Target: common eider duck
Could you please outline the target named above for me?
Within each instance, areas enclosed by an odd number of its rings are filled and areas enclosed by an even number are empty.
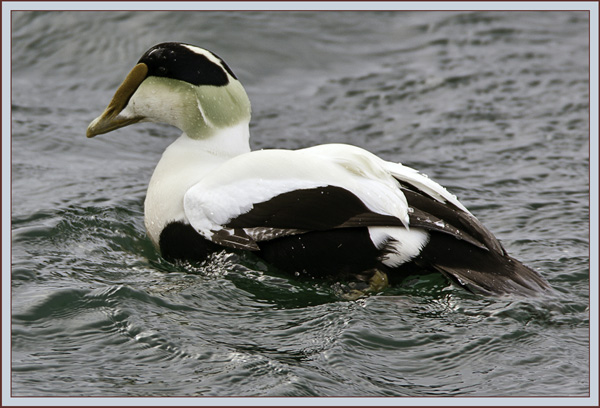
[[[549,285],[540,274],[508,255],[499,241],[445,188],[414,169],[384,160],[361,148],[344,144],[327,144],[296,150],[249,150],[250,101],[241,83],[227,64],[213,52],[189,44],[168,42],[150,48],[129,73],[102,114],[90,123],[86,133],[89,138],[142,121],[160,122],[175,126],[183,132],[164,152],[150,180],[145,201],[145,226],[150,239],[166,260],[203,261],[210,253],[227,249],[251,251],[279,270],[306,277],[369,280],[377,276],[397,280],[420,271],[441,273],[452,282],[472,292],[490,295],[517,294],[531,295],[549,290]]]

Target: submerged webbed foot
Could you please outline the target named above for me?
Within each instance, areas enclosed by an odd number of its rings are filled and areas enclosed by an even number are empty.
[[[344,283],[337,282],[334,286],[334,290],[338,296],[346,300],[355,300],[367,296],[371,294],[380,292],[388,286],[388,278],[387,274],[379,269],[375,268],[364,272],[356,276],[357,280]]]

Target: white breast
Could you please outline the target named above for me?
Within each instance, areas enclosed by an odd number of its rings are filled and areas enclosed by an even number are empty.
[[[148,234],[154,244],[158,247],[160,233],[170,221],[187,221],[184,211],[183,200],[185,192],[226,159],[196,148],[197,142],[185,136],[181,136],[165,150],[154,172],[150,181],[145,202],[145,224]]]

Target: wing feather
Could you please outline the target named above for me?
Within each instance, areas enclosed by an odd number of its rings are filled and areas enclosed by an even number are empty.
[[[262,250],[259,243],[314,232],[368,227],[415,228],[427,234],[427,243],[411,261],[415,265],[437,270],[466,287],[486,293],[499,293],[521,287],[525,291],[549,287],[538,274],[507,255],[499,241],[447,190],[417,171],[396,163],[387,162],[359,148],[346,145],[322,145],[297,151],[270,150],[247,153],[229,160],[188,190],[184,197],[184,212],[190,224],[200,235],[218,245],[253,251]]]
[[[205,238],[233,245],[248,246],[253,234],[248,234],[249,228],[267,228],[281,229],[274,236],[299,233],[297,231],[323,230],[338,227],[351,218],[361,214],[377,214],[400,221],[404,226],[408,226],[408,205],[395,179],[385,172],[378,158],[361,149],[353,148],[353,155],[342,160],[337,156],[328,157],[309,149],[295,151],[275,150],[255,151],[235,157],[224,163],[188,190],[184,197],[184,213],[190,224]],[[245,229],[246,238],[240,238],[238,243],[230,237]],[[268,236],[264,231],[260,235],[254,234],[258,240]],[[227,229],[229,238],[225,239],[225,232],[217,233],[223,229]]]
[[[223,246],[257,251],[259,242],[312,231],[371,226],[416,227],[444,233],[481,248],[503,252],[501,245],[456,199],[441,186],[413,169],[385,161],[357,147],[344,145],[323,145],[296,151],[273,150],[257,151],[239,156],[227,162],[189,190],[184,197],[184,210],[191,225],[204,237]]]

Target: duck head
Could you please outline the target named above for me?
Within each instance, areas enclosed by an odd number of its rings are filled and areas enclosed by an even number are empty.
[[[207,50],[188,44],[169,42],[159,44],[151,48],[144,54],[119,87],[104,112],[88,126],[86,136],[90,137],[109,132],[128,125],[144,121],[165,123],[176,126],[192,139],[205,139],[224,129],[250,123],[250,101],[244,89],[232,71],[221,58]]]

